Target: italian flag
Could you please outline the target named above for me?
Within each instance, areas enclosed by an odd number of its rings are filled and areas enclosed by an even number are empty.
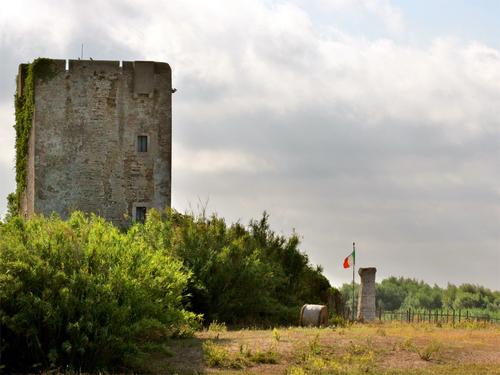
[[[353,251],[349,256],[344,259],[343,266],[346,269],[351,267],[355,262],[355,252],[353,249]]]

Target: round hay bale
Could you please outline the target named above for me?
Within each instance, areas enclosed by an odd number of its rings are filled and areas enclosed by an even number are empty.
[[[328,321],[328,309],[326,305],[305,304],[301,309],[300,314],[300,326],[313,326],[317,327],[327,325]]]

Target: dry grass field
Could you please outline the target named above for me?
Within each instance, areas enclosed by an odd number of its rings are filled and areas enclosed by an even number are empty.
[[[459,326],[437,326],[424,323],[416,324],[394,323],[356,324],[340,328],[280,328],[272,330],[226,330],[224,326],[213,326],[208,330],[197,333],[194,338],[174,340],[168,344],[172,355],[156,354],[145,360],[145,371],[157,373],[186,374],[286,374],[294,375],[305,374],[426,374],[430,375],[447,374],[467,375],[472,374],[500,374],[500,326],[476,323],[466,323]]]

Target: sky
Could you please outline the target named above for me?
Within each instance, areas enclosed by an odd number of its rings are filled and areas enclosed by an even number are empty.
[[[179,211],[197,211],[203,206],[228,220],[246,223],[268,211],[273,230],[286,235],[296,231],[311,262],[322,266],[331,282],[337,286],[350,281],[352,273],[341,266],[356,241],[357,267],[377,267],[377,280],[393,275],[416,278],[440,285],[474,282],[500,291],[500,49],[499,2],[495,0],[399,0],[203,0],[28,1],[3,2],[0,14],[0,216],[6,213],[6,195],[14,190],[14,99],[17,64],[39,57],[78,58],[84,43],[84,58],[120,60],[152,60],[169,62],[173,71],[173,138],[172,206]]]

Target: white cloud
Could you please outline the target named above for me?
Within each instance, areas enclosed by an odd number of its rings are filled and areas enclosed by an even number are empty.
[[[15,154],[13,145],[15,141],[15,131],[13,127],[14,122],[13,115],[11,111],[11,107],[4,105],[0,105],[0,218],[4,217],[6,210],[6,196],[15,190],[14,183],[15,176],[14,171]]]
[[[13,165],[15,158],[15,152],[13,146],[13,142],[15,139],[15,131],[13,127],[15,120],[14,122],[12,107],[5,105],[1,105],[0,108],[0,166],[7,168],[13,169]]]
[[[62,2],[50,0],[43,3],[39,1],[34,0],[30,1],[14,1],[7,4],[2,4],[0,15],[0,32],[2,44],[4,43],[15,42],[19,52],[30,52],[37,48],[50,45],[52,50],[57,51],[59,55],[66,48],[74,29],[76,14],[72,14],[72,17],[67,17],[66,13],[71,7],[70,1],[62,1]]]
[[[403,15],[400,9],[394,6],[391,1],[387,0],[294,0],[294,2],[306,8],[311,7],[316,7],[319,12],[325,13],[332,15],[345,14],[345,13],[358,16],[362,15],[373,21],[378,21],[383,23],[389,32],[396,34],[404,32],[405,28]]]
[[[452,137],[494,129],[499,125],[496,116],[496,99],[500,92],[500,61],[497,51],[477,43],[463,46],[458,40],[438,39],[427,48],[401,46],[387,39],[371,41],[363,38],[341,37],[337,34],[325,34],[323,29],[315,28],[313,22],[304,10],[290,3],[267,6],[259,2],[210,2],[210,6],[191,1],[184,1],[181,6],[174,2],[157,2],[154,15],[145,10],[150,20],[139,34],[124,21],[121,26],[110,25],[107,31],[118,45],[123,43],[147,58],[169,60],[174,68],[175,80],[181,85],[187,80],[206,90],[206,95],[190,98],[197,107],[197,114],[216,117],[227,112],[239,113],[267,110],[283,113],[313,106],[323,108],[333,105],[344,108],[346,112],[366,124],[376,124],[389,118],[404,123],[420,122],[451,128]],[[387,1],[366,1],[353,2],[332,2],[330,6],[361,6],[383,14],[395,12]],[[139,3],[130,2],[129,6],[139,14],[143,11]]]
[[[181,145],[173,145],[174,153],[173,168],[181,170],[185,173],[219,174],[228,173],[253,173],[272,170],[272,166],[269,162],[254,155],[237,149],[233,150],[226,149],[220,150],[205,149],[205,150],[186,149]]]

